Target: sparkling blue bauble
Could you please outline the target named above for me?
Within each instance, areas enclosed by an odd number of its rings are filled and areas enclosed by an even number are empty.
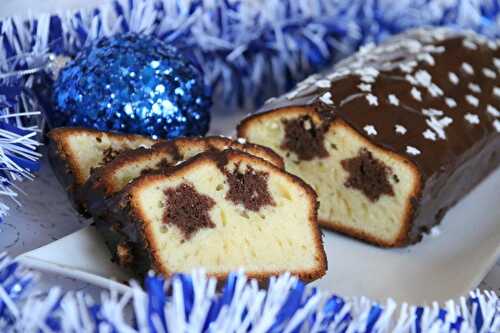
[[[54,85],[54,93],[53,97],[55,108],[49,115],[49,120],[52,126],[79,126],[130,133],[149,135],[161,138],[174,138],[180,136],[204,135],[208,130],[210,118],[209,109],[211,105],[209,94],[204,84],[201,71],[173,48],[153,37],[129,34],[102,39],[93,45],[82,50],[60,73]]]

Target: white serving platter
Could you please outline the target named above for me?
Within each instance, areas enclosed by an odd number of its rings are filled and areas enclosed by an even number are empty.
[[[495,262],[500,254],[500,208],[498,207],[500,194],[500,170],[497,170],[448,213],[439,229],[439,235],[427,236],[420,244],[400,249],[383,249],[368,245],[328,231],[324,231],[324,239],[328,260],[328,270],[327,275],[313,284],[324,290],[331,291],[343,296],[365,296],[378,300],[383,300],[390,297],[398,301],[415,304],[428,303],[434,301],[443,302],[466,294],[472,289],[476,287]],[[129,279],[129,275],[110,261],[110,256],[103,242],[93,227],[88,226],[76,232],[35,250],[22,254],[19,258],[28,266],[65,275],[104,287],[114,286],[120,290],[126,290],[126,286],[120,283]],[[58,220],[60,224],[65,217],[52,215],[61,212],[48,206],[44,220]],[[29,208],[29,202],[25,203],[25,209]],[[60,196],[65,196],[60,188]]]
[[[312,284],[326,291],[331,291],[343,296],[366,296],[380,301],[390,297],[398,301],[416,304],[427,303],[434,301],[443,302],[466,294],[477,286],[500,256],[500,168],[448,212],[439,228],[439,235],[426,236],[422,242],[410,247],[398,249],[382,249],[324,230],[324,244],[328,259],[328,272],[322,279]],[[10,243],[3,247],[10,255],[17,255],[26,265],[42,270],[64,275],[103,287],[113,286],[124,291],[127,287],[110,279],[122,282],[128,280],[131,276],[111,262],[109,252],[95,230],[73,210],[62,188],[57,182],[45,157],[40,173],[33,182],[26,182],[19,185],[27,194],[19,198],[23,206],[12,211],[4,225],[0,225],[0,251],[4,243]],[[214,115],[211,134],[231,133],[235,125],[244,114],[235,112]]]

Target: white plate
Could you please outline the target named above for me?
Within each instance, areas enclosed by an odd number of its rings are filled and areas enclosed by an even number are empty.
[[[380,249],[325,230],[324,237],[329,266],[327,275],[314,284],[325,290],[333,291],[343,296],[365,296],[380,300],[391,297],[399,301],[418,303],[436,301],[440,302],[463,295],[475,288],[494,263],[500,252],[500,209],[494,205],[498,203],[500,183],[500,169],[492,175],[448,213],[440,227],[441,235],[433,237],[428,236],[419,244],[404,249]],[[124,289],[125,287],[102,277],[113,278],[123,281],[130,277],[110,261],[109,254],[98,234],[92,227],[88,227],[38,249],[24,254],[20,257],[28,266],[63,274],[105,287],[111,285]],[[47,216],[49,220],[57,217]]]
[[[441,235],[434,237],[428,236],[419,244],[401,249],[382,249],[365,244],[328,231],[324,232],[325,247],[328,258],[328,271],[326,276],[314,284],[325,290],[329,290],[344,296],[365,296],[380,300],[391,297],[399,301],[418,303],[436,301],[440,302],[463,295],[475,288],[493,265],[500,253],[500,168],[467,196],[446,215],[439,229]],[[85,226],[88,222],[79,220],[54,177],[45,159],[40,173],[33,183],[23,183],[22,187],[27,193],[28,197],[21,197],[24,207],[11,213],[3,231],[0,223],[0,252],[2,243],[12,242],[12,246],[5,247],[13,256],[47,243],[49,239],[60,239],[48,245],[24,254],[23,259],[27,265],[63,274],[102,286],[108,286],[110,281],[101,277],[112,277],[122,280],[129,278],[121,269],[110,262],[109,253],[93,228],[85,228],[75,234],[62,238],[62,236]],[[227,133],[243,114],[227,113],[213,117],[212,134]]]

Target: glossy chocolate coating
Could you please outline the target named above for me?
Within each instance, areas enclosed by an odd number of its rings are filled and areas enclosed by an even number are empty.
[[[419,172],[422,186],[413,201],[413,216],[406,243],[413,243],[420,240],[422,231],[426,231],[441,220],[445,212],[500,164],[500,43],[487,40],[472,33],[457,32],[444,29],[420,29],[405,33],[376,46],[367,46],[354,55],[336,65],[331,72],[311,77],[300,83],[295,90],[264,105],[260,113],[290,107],[311,107],[317,109],[326,124],[338,117],[376,145],[396,153],[415,165]]]

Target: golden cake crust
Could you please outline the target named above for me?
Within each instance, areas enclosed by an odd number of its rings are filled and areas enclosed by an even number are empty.
[[[268,161],[280,168],[284,167],[283,159],[270,148],[250,143],[239,143],[228,138],[217,136],[209,137],[183,137],[155,144],[150,148],[139,148],[132,150],[125,151],[112,161],[103,166],[96,169],[88,181],[90,191],[99,191],[106,196],[111,195],[119,190],[113,180],[113,176],[117,171],[131,163],[148,160],[153,154],[162,153],[171,158],[173,163],[185,161],[184,155],[189,148],[197,148],[204,151],[213,150],[221,151],[227,148],[237,149]]]

